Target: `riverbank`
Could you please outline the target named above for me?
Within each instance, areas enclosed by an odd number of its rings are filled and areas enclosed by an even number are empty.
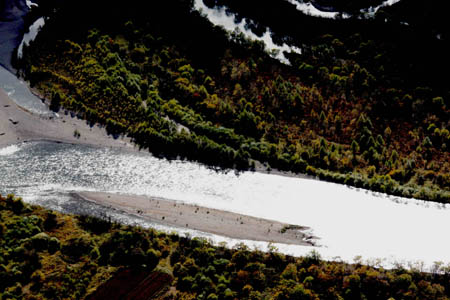
[[[40,141],[49,141],[73,144],[82,144],[100,147],[117,147],[129,150],[138,151],[138,146],[130,141],[132,139],[121,137],[116,139],[106,133],[105,129],[96,125],[91,127],[85,120],[79,119],[68,114],[61,113],[54,117],[42,116],[31,112],[17,104],[0,87],[0,148],[23,142]],[[274,169],[268,170],[266,165],[256,162],[255,171],[261,173],[278,175],[297,178],[310,179],[318,179],[313,176]],[[29,89],[37,98],[43,98],[36,90]]]
[[[90,126],[87,121],[77,118],[74,113],[67,112],[52,116],[33,113],[15,103],[0,87],[0,148],[23,142],[42,141],[46,141],[73,144],[82,144],[102,148],[114,147],[129,151],[139,151],[139,147],[128,138],[121,136],[117,138],[107,134],[105,128],[97,125]],[[310,174],[296,173],[288,171],[281,171],[275,168],[268,169],[268,166],[255,161],[254,171],[259,173],[277,175],[288,177],[322,181],[327,182],[332,182],[384,193],[395,196],[410,198],[412,197],[431,200],[437,202],[444,203],[448,203],[444,194],[435,195],[434,190],[422,189],[421,192],[425,192],[425,196],[409,188],[405,188],[401,186],[394,187],[391,191],[381,190],[370,186],[368,180],[364,181],[356,175],[348,177],[340,174],[317,170],[318,172]],[[35,90],[30,91],[38,98],[44,98]],[[438,195],[442,200],[437,199]],[[429,194],[433,196],[426,197]]]
[[[8,96],[4,90],[0,89],[0,147],[3,147],[22,142],[41,141],[50,141],[67,143],[72,144],[83,144],[101,147],[118,147],[131,150],[137,149],[131,142],[129,138],[120,137],[116,139],[107,133],[105,129],[96,125],[92,126],[88,125],[86,121],[73,117],[68,113],[67,115],[63,113],[53,116],[42,116],[33,113],[19,106],[12,100]]]
[[[271,220],[209,208],[161,198],[115,194],[99,192],[79,192],[72,195],[94,203],[123,211],[162,225],[191,229],[223,236],[236,239],[260,241],[297,245],[313,246],[315,237],[308,234],[309,227],[297,226]]]

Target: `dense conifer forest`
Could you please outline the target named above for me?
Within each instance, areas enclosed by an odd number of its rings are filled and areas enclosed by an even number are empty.
[[[133,289],[133,280],[141,282],[142,278],[161,278],[162,274],[172,280],[142,282],[141,286],[157,290],[152,299],[348,299],[450,299],[450,268],[437,264],[433,273],[422,273],[418,270],[406,270],[402,268],[387,270],[378,267],[363,265],[357,261],[353,264],[324,261],[314,252],[304,258],[296,258],[280,254],[274,248],[267,252],[249,249],[243,245],[230,249],[223,245],[215,246],[202,239],[185,237],[137,227],[120,225],[107,219],[67,215],[26,204],[19,198],[9,195],[0,199],[0,300],[25,299],[85,299],[95,299],[96,290],[112,279],[115,283],[112,295],[123,292],[128,288]]]
[[[265,51],[263,43],[249,41],[238,33],[228,33],[212,24],[192,8],[192,1],[171,0],[156,4],[134,3],[125,7],[108,5],[102,2],[86,4],[88,11],[79,2],[65,1],[54,10],[52,5],[40,7],[43,13],[50,16],[45,27],[19,63],[25,77],[48,98],[52,99],[51,108],[57,111],[61,108],[74,112],[91,123],[104,125],[114,135],[128,135],[140,146],[160,156],[193,160],[224,169],[255,169],[261,166],[317,176],[323,179],[392,194],[442,202],[449,202],[450,174],[449,149],[450,145],[448,88],[437,71],[448,63],[448,59],[437,65],[436,59],[441,59],[447,44],[436,39],[426,48],[411,43],[422,43],[429,39],[430,26],[418,33],[388,17],[388,12],[381,11],[372,19],[353,18],[339,21],[302,16],[299,23],[306,26],[288,28],[281,22],[276,24],[270,10],[255,19],[256,25],[267,26],[274,30],[274,39],[289,40],[301,47],[303,54],[286,54],[291,64],[287,65],[271,58]],[[224,1],[244,15],[250,6]],[[300,13],[287,6],[293,16],[286,14],[286,20],[291,20]],[[288,2],[275,2],[282,10]],[[269,5],[263,1],[259,6]]]

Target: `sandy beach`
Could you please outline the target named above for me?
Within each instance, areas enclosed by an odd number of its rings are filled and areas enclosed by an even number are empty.
[[[251,240],[300,245],[314,245],[314,237],[308,234],[309,228],[287,224],[276,221],[253,217],[235,213],[188,204],[182,202],[159,198],[151,198],[143,196],[137,196],[114,194],[98,192],[81,192],[74,195],[89,201],[108,207],[116,209],[139,216],[155,223],[176,227],[187,228],[237,239]]]
[[[105,129],[98,126],[89,126],[86,121],[82,120],[60,111],[57,117],[52,117],[42,116],[30,112],[19,106],[12,100],[8,96],[4,90],[0,89],[0,147],[2,147],[22,142],[39,141],[51,141],[78,144],[84,144],[107,147],[119,147],[132,150],[137,148],[132,144],[128,138],[121,138],[115,139],[110,135],[108,135]],[[79,136],[74,135],[77,132]]]

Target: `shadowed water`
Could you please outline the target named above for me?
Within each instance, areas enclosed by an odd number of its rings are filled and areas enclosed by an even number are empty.
[[[235,15],[231,13],[227,13],[224,7],[214,8],[210,8],[205,5],[202,0],[194,0],[194,9],[198,10],[205,16],[206,16],[211,23],[217,26],[221,26],[229,32],[235,32],[244,34],[245,37],[251,40],[261,41],[264,43],[266,51],[273,57],[286,64],[289,64],[289,60],[285,57],[284,52],[292,52],[300,54],[301,53],[301,49],[297,47],[285,44],[279,45],[275,44],[271,36],[270,30],[266,28],[266,32],[261,36],[258,36],[249,29],[248,25],[250,21],[245,19],[238,21]]]
[[[28,12],[29,8],[24,0],[4,0],[0,2],[0,66],[3,66],[12,71],[11,59],[14,49],[19,46],[25,29],[24,18]]]

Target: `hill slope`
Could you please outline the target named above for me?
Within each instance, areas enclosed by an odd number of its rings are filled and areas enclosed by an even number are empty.
[[[312,174],[324,179],[397,195],[449,203],[450,195],[449,114],[448,91],[438,83],[428,87],[423,75],[409,81],[405,76],[407,69],[399,53],[390,51],[398,45],[405,47],[411,41],[406,38],[394,44],[390,38],[409,32],[395,23],[380,23],[380,19],[366,20],[352,19],[347,21],[311,19],[320,28],[309,30],[302,48],[302,55],[290,54],[291,67],[269,58],[261,43],[248,41],[238,34],[229,34],[211,24],[197,12],[192,10],[192,1],[172,0],[157,4],[134,3],[124,6],[109,6],[101,2],[88,5],[67,1],[52,16],[34,44],[25,50],[21,66],[27,79],[52,100],[52,109],[63,107],[76,112],[91,122],[105,125],[112,134],[127,134],[138,144],[156,154],[171,158],[179,157],[198,161],[215,167],[245,169],[259,167],[259,162],[276,169]],[[376,29],[395,32],[385,37],[377,33]],[[78,16],[82,15],[85,6],[90,8],[80,24]],[[323,31],[328,25],[332,26],[334,36]],[[423,62],[414,65],[420,70]]]

